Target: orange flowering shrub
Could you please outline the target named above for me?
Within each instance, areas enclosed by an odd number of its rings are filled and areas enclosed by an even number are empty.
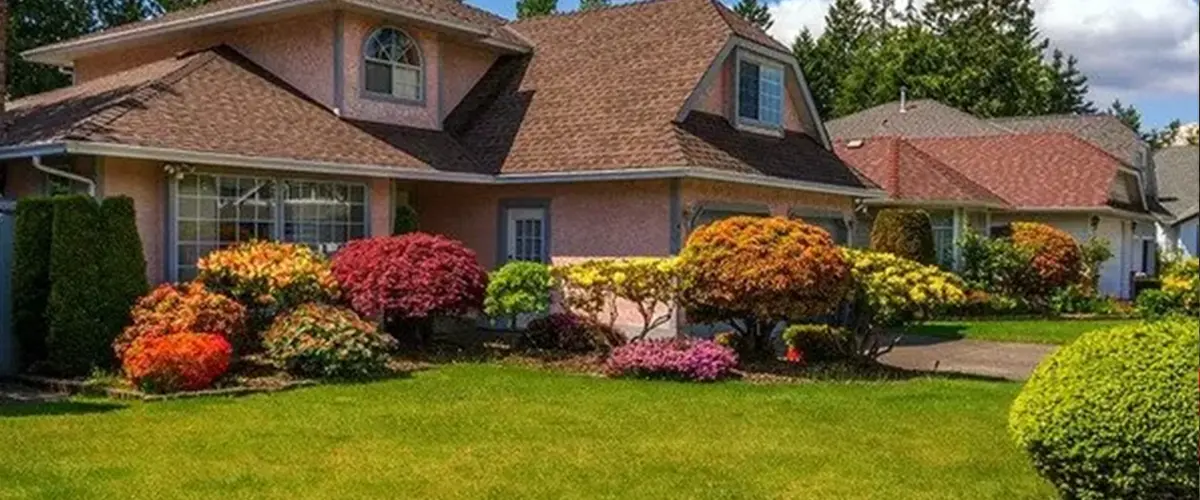
[[[1045,297],[1057,290],[1079,282],[1083,267],[1083,257],[1079,244],[1066,232],[1045,224],[1026,222],[1015,222],[1010,225],[1012,230],[1011,239],[1015,247],[1031,254],[1030,267],[1033,272],[1028,273],[1022,287],[1028,295],[1036,297]]]
[[[828,233],[819,227],[784,218],[733,217],[704,226],[692,232],[677,264],[682,284],[682,299],[690,318],[704,322],[731,322],[741,331],[743,340],[751,343],[745,349],[765,349],[768,345],[766,337],[776,321],[799,319],[829,313],[845,298],[850,285],[850,268],[845,258]]]
[[[147,336],[135,340],[127,350],[123,359],[123,369],[126,375],[136,386],[145,391],[163,393],[207,388],[228,369],[233,349],[222,335],[189,332],[158,336]]]
[[[332,300],[338,293],[337,283],[332,274],[327,260],[305,245],[257,241],[237,245],[210,253],[198,262],[198,281],[205,283],[209,288],[230,295],[249,307],[255,308],[264,307],[279,310],[287,309],[306,302],[322,302]]]
[[[222,295],[209,291],[202,283],[192,282],[178,285],[164,283],[139,300],[131,311],[132,325],[126,328],[114,342],[113,347],[118,359],[122,359],[126,351],[133,342],[142,337],[167,335],[188,332],[207,332],[224,336],[231,344],[240,345],[245,341],[246,307]]]

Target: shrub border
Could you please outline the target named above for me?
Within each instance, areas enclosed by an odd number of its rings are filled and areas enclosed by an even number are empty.
[[[263,393],[276,393],[304,387],[317,386],[318,382],[314,380],[304,379],[285,382],[277,386],[263,387],[238,386],[215,389],[208,389],[196,391],[183,391],[165,394],[146,393],[138,390],[105,386],[99,383],[76,379],[67,379],[30,375],[16,375],[11,380],[37,388],[69,396],[81,395],[90,396],[101,396],[119,400],[138,400],[148,402],[205,397],[237,397]]]

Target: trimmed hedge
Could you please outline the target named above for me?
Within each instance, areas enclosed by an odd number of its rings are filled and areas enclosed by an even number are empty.
[[[63,375],[87,375],[93,368],[111,366],[113,358],[110,347],[117,332],[107,330],[103,317],[108,301],[103,283],[105,278],[102,263],[105,253],[103,249],[104,225],[99,204],[86,195],[55,197],[50,254],[50,292],[46,310],[48,319],[47,358],[51,370]]]
[[[48,327],[45,313],[50,292],[51,230],[54,214],[54,203],[49,197],[21,198],[17,204],[14,237],[14,260],[12,278],[13,325],[20,350],[22,364],[26,367],[45,360],[47,355],[46,339]]]
[[[879,212],[874,222],[870,240],[870,250],[885,252],[926,265],[937,265],[931,219],[927,212],[920,210],[896,209],[886,209]]]
[[[104,254],[101,271],[104,277],[101,287],[107,302],[102,320],[107,332],[118,332],[130,324],[130,311],[140,297],[148,293],[149,285],[146,275],[146,264],[141,240],[136,228],[134,201],[128,196],[108,197],[100,204],[100,212],[104,222],[105,237],[102,250]]]
[[[1197,473],[1197,443],[1200,438],[1200,419],[1196,413],[1200,400],[1200,339],[1197,335],[1200,325],[1195,319],[1180,319],[1087,333],[1042,362],[1015,401],[1009,417],[1009,428],[1016,441],[1031,457],[1035,466],[1067,498],[1090,499],[1113,498],[1194,498],[1200,483]]]

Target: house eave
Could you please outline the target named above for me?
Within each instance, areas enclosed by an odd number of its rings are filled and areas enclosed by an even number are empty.
[[[687,166],[637,167],[610,170],[522,173],[512,173],[495,175],[441,171],[380,165],[356,164],[251,156],[177,149],[84,141],[62,141],[60,142],[0,149],[0,158],[14,158],[56,154],[71,154],[118,157],[202,165],[210,165],[319,174],[480,184],[509,185],[557,183],[682,179],[704,180],[770,187],[867,199],[883,197],[886,193],[877,189],[853,187]]]
[[[1007,212],[1018,213],[1043,214],[1069,214],[1092,215],[1104,215],[1112,217],[1151,222],[1156,222],[1159,220],[1150,213],[1144,213],[1104,206],[1097,206],[1095,207],[1038,207],[1016,208],[1006,210]]]
[[[945,208],[967,208],[1001,210],[1010,210],[1011,206],[1001,203],[953,200],[919,200],[884,198],[874,199],[865,200],[864,204],[873,207],[922,207]]]

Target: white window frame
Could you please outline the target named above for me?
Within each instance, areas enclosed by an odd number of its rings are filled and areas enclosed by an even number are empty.
[[[552,229],[551,225],[552,217],[550,199],[501,199],[498,212],[496,249],[497,253],[496,267],[499,267],[512,260],[519,260],[515,254],[510,254],[509,250],[515,239],[514,228],[510,223],[513,213],[539,211],[541,216],[540,233],[539,238],[536,238],[540,244],[541,263],[551,264],[552,240]]]
[[[221,216],[221,178],[243,180],[268,181],[274,190],[269,202],[273,204],[266,219],[257,216],[244,222],[239,210],[238,216],[231,220],[236,224],[251,223],[256,225],[254,239],[263,239],[257,233],[259,224],[269,225],[270,235],[265,239],[271,241],[285,241],[305,244],[319,251],[329,254],[337,249],[332,242],[297,240],[294,236],[289,238],[286,233],[286,224],[313,223],[302,218],[288,218],[287,213],[287,203],[291,196],[285,192],[290,183],[314,184],[318,186],[342,186],[348,189],[360,189],[362,194],[360,203],[348,196],[347,218],[344,224],[348,241],[355,239],[350,226],[361,226],[361,237],[369,237],[371,233],[371,188],[365,181],[342,179],[296,176],[284,176],[258,171],[240,172],[213,170],[200,170],[185,173],[169,183],[169,206],[170,212],[166,218],[167,252],[166,273],[171,280],[179,279],[181,268],[190,266],[180,265],[180,250],[182,245],[189,242],[181,239],[180,230],[182,222],[194,221],[198,223],[209,219],[203,215],[201,205],[204,199],[217,198],[217,204],[212,218],[217,224],[215,239],[200,239],[200,226],[197,227],[197,236],[189,241],[198,248],[196,259],[203,257],[200,249],[210,247],[209,251],[223,247],[220,232]],[[180,182],[189,176],[207,176],[214,179],[214,193],[210,195],[194,196],[181,194]],[[186,218],[181,217],[181,202],[197,200],[197,215]],[[349,206],[361,204],[362,212],[361,224],[350,220],[353,210]],[[318,220],[317,236],[320,241],[321,229]]]
[[[948,269],[953,269],[955,265],[958,240],[957,222],[958,222],[957,210],[939,211],[935,210],[929,212],[931,224],[931,231],[934,238],[935,248],[935,256],[938,266]],[[939,232],[943,232],[943,237],[948,239],[950,243],[949,254],[943,256],[942,249],[938,244],[939,238],[938,239]],[[939,219],[940,217],[949,215],[948,220]],[[938,223],[943,220],[943,224]]]
[[[787,96],[787,72],[785,67],[782,63],[750,53],[744,50],[738,50],[735,64],[733,110],[735,121],[741,129],[781,136],[785,123]],[[741,92],[742,80],[741,75],[743,62],[759,66],[759,91],[758,107],[755,118],[744,117],[741,113]],[[779,72],[779,123],[774,123],[762,120],[763,100],[761,91],[763,83],[762,75],[764,70]]]
[[[418,40],[406,31],[395,26],[385,25],[371,30],[363,42],[360,53],[361,65],[360,76],[363,95],[372,98],[396,101],[415,104],[423,104],[425,100],[425,90],[426,78],[424,66],[425,60]],[[414,53],[418,62],[417,66],[393,60],[388,60],[371,57],[369,50],[374,39],[380,34],[388,30],[396,32],[398,39],[408,39],[411,44],[407,50]],[[386,93],[367,88],[367,69],[368,63],[386,65],[392,70],[392,89]],[[397,90],[398,81],[395,75],[397,69],[413,70],[417,73],[416,98],[398,95]]]

